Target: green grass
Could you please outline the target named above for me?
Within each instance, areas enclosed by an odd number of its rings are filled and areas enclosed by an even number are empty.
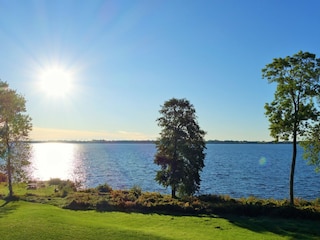
[[[47,182],[36,190],[27,190],[26,184],[15,184],[14,189],[15,196],[19,197],[20,201],[6,202],[0,199],[0,239],[42,239],[157,239],[246,239],[320,239],[319,221],[292,218],[292,213],[290,218],[282,218],[280,214],[275,217],[267,217],[267,215],[254,215],[255,211],[266,210],[263,205],[276,204],[275,210],[282,211],[282,205],[285,206],[284,216],[294,209],[286,209],[286,201],[261,200],[254,198],[235,200],[231,199],[227,196],[203,196],[199,199],[195,198],[186,203],[166,196],[162,196],[158,193],[142,193],[138,191],[123,191],[110,189],[101,195],[95,188],[85,192],[74,192],[64,185],[51,185]],[[93,206],[102,199],[107,200],[114,204],[117,203],[120,210],[127,211],[132,213],[109,211],[99,212],[95,210],[83,211],[76,211],[61,208],[69,205],[70,201],[76,201],[80,203],[88,203]],[[179,204],[196,207],[205,204],[215,211],[220,208],[220,216],[198,213],[188,217],[186,212],[174,212]],[[312,202],[297,200],[299,211],[305,208],[319,212],[319,200]],[[140,203],[150,207],[142,209],[149,214],[138,213],[130,211],[130,207]],[[0,195],[5,196],[9,193],[5,184],[1,183],[0,188]],[[68,196],[63,195],[64,189],[68,190]],[[140,196],[133,196],[135,192]],[[236,214],[245,212],[250,214]],[[57,193],[56,189],[60,189]]]
[[[56,187],[57,186],[53,185],[49,186],[48,184],[42,183],[46,186],[44,187],[40,187],[35,190],[31,189],[27,189],[27,184],[25,183],[15,183],[13,186],[14,195],[21,196],[28,194],[35,194],[38,196],[49,196],[53,194]],[[0,195],[6,195],[9,193],[8,189],[7,184],[2,182],[1,184],[0,182]]]
[[[320,236],[319,222],[313,221],[286,219],[235,217],[225,217],[221,218],[206,216],[182,216],[151,214],[112,212],[101,213],[94,211],[75,211],[63,209],[55,206],[44,204],[26,202],[22,201],[6,203],[0,199],[0,235],[2,240],[8,239],[65,239],[160,239],[231,239],[320,239],[316,236]]]

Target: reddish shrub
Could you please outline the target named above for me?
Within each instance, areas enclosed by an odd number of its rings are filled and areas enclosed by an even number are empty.
[[[7,182],[7,178],[6,174],[0,172],[0,182]]]

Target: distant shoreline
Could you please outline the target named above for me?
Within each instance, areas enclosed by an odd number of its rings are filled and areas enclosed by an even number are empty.
[[[153,140],[90,140],[86,141],[76,140],[56,140],[40,141],[32,140],[28,142],[31,143],[95,143],[116,144],[120,144],[118,143],[125,144],[138,144],[136,143],[143,144],[153,144],[157,141]],[[242,140],[244,141],[230,140],[210,140],[206,141],[206,144],[289,144],[293,143],[289,141],[282,142],[266,141],[248,141]]]

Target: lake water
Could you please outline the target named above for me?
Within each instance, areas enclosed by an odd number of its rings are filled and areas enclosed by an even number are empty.
[[[95,187],[101,184],[107,183],[114,189],[129,189],[135,185],[141,187],[143,191],[157,191],[163,193],[169,193],[170,189],[165,189],[154,180],[156,172],[159,168],[153,161],[156,149],[154,144],[134,143],[34,143],[31,172],[32,177],[39,180],[47,180],[51,178],[57,178],[81,181],[84,187]],[[200,194],[226,194],[236,198],[252,196],[264,198],[272,198],[279,199],[288,198],[292,146],[288,144],[207,144],[205,166],[201,174],[201,185]],[[295,196],[307,199],[320,198],[320,174],[316,174],[313,166],[308,166],[302,158],[302,149],[299,147],[295,176]]]

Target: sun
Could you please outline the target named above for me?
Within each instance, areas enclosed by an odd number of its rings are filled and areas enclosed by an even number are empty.
[[[52,98],[64,98],[71,94],[73,90],[73,85],[74,77],[72,71],[60,65],[53,65],[41,69],[39,72],[38,76],[39,82],[38,81],[39,86],[39,90],[44,93],[47,97]]]

